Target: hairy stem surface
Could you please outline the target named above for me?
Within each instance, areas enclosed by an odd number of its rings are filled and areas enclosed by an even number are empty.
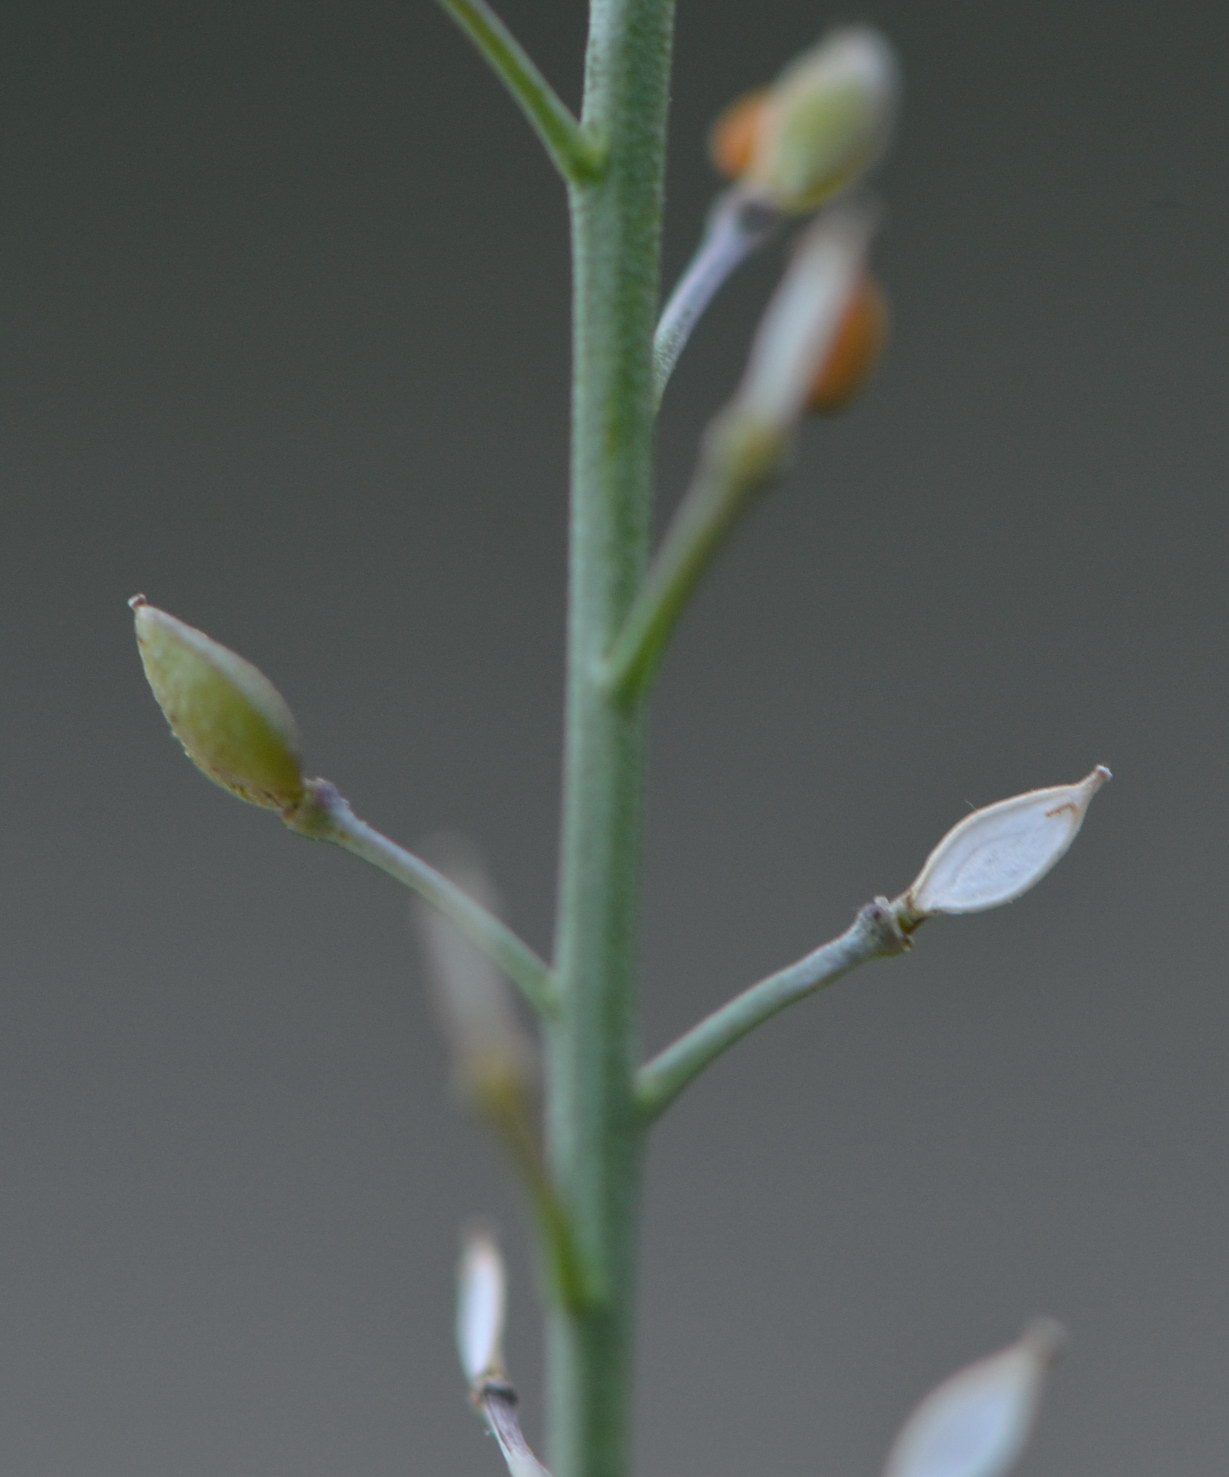
[[[625,1477],[628,1470],[636,1224],[643,1127],[633,1096],[637,1044],[636,971],[643,751],[643,705],[616,701],[602,680],[602,661],[642,579],[647,555],[654,400],[651,348],[657,303],[665,124],[673,0],[592,0],[583,126],[606,152],[601,179],[573,185],[574,352],[571,540],[565,762],[557,968],[558,1008],[548,1025],[548,1156],[558,1195],[572,1227],[586,1292],[580,1306],[552,1308],[549,1335],[549,1463],[556,1477]]]
[[[502,21],[484,0],[440,0],[441,7],[449,13],[495,72],[538,135],[559,172],[568,180],[581,179],[597,172],[600,159],[579,124]]]

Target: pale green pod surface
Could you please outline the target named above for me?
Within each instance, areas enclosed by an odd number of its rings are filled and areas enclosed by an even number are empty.
[[[296,723],[282,696],[255,666],[198,630],[147,603],[141,595],[132,600],[138,646],[147,679],[169,725],[194,763],[212,780],[249,803],[283,811],[301,800],[305,789]]]
[[[869,28],[840,29],[789,66],[769,91],[745,181],[785,214],[803,214],[813,210],[856,180],[880,158],[890,137],[899,87],[896,60],[885,38]]]

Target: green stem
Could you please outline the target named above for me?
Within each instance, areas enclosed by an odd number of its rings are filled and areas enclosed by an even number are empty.
[[[585,1305],[587,1293],[572,1231],[543,1155],[536,1115],[525,1097],[507,1094],[502,1103],[487,1101],[480,1109],[500,1139],[524,1187],[537,1226],[542,1267],[553,1299],[561,1305],[579,1310]]]
[[[817,992],[868,960],[899,955],[911,946],[898,920],[896,906],[881,898],[863,907],[848,931],[793,964],[753,985],[697,1025],[640,1070],[637,1085],[637,1102],[647,1122],[657,1118],[691,1080],[747,1033],[786,1007]]]
[[[665,123],[673,14],[672,0],[593,0],[586,70],[584,125],[608,150],[604,176],[571,190],[574,284],[572,499],[565,760],[557,950],[558,1009],[547,1028],[547,1117],[549,1165],[581,1259],[589,1294],[582,1308],[552,1307],[548,1341],[550,1466],[556,1477],[625,1477],[629,1455],[636,1229],[643,1129],[632,1091],[638,1050],[636,995],[644,723],[641,706],[616,701],[602,681],[602,660],[629,609],[647,560],[654,405],[651,348],[658,289]]]
[[[554,989],[550,967],[503,922],[439,872],[356,817],[345,799],[327,781],[310,781],[306,799],[295,809],[282,815],[286,825],[301,834],[334,844],[378,868],[419,895],[448,918],[520,988],[527,1001],[542,1015],[548,1015],[553,1008]]]
[[[625,700],[636,698],[646,690],[676,623],[689,598],[741,512],[754,494],[767,488],[777,469],[784,443],[780,438],[764,437],[729,413],[709,427],[694,480],[682,501],[625,622],[612,645],[605,668],[605,680],[612,693]]]
[[[752,495],[768,487],[787,458],[795,426],[804,411],[810,385],[833,345],[844,308],[861,267],[876,221],[876,212],[869,202],[853,201],[831,207],[805,233],[755,335],[746,371],[734,398],[706,432],[696,477],[679,509],[628,618],[609,650],[605,681],[625,701],[640,696],[647,687],[680,612],[728,531]],[[667,370],[665,319],[659,333],[658,376]]]
[[[577,182],[594,176],[601,168],[601,157],[584,130],[499,17],[481,0],[438,0],[491,66],[530,123],[565,181]]]

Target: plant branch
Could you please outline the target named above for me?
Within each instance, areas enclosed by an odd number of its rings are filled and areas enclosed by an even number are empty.
[[[691,1080],[747,1033],[789,1005],[810,996],[871,959],[895,956],[907,951],[910,944],[897,919],[895,906],[882,897],[862,907],[848,931],[801,959],[752,986],[699,1023],[641,1069],[637,1083],[637,1102],[647,1122],[659,1116]]]
[[[553,1008],[553,982],[550,967],[505,924],[444,875],[355,816],[348,803],[328,781],[310,781],[304,801],[281,817],[288,827],[304,835],[336,845],[385,872],[442,912],[520,988],[524,996],[539,1014],[548,1015]]]
[[[800,239],[790,264],[763,317],[752,344],[746,371],[733,399],[708,429],[702,444],[698,468],[624,625],[606,654],[605,679],[611,691],[625,702],[644,694],[678,616],[723,539],[752,495],[768,488],[786,460],[815,375],[835,341],[843,310],[863,263],[878,214],[870,201],[854,200],[833,207],[818,217]]]
[[[701,242],[663,309],[654,340],[654,375],[656,400],[659,404],[671,374],[694,328],[721,287],[744,260],[772,237],[781,222],[781,215],[766,202],[735,188],[722,194],[712,209]]]
[[[779,439],[759,436],[755,427],[743,425],[737,417],[728,415],[713,423],[705,437],[696,473],[668,529],[645,581],[605,662],[604,677],[610,691],[627,702],[646,691],[674,627],[689,598],[735,521],[754,495],[767,489],[776,475],[784,448]]]
[[[601,159],[597,149],[578,122],[500,18],[491,9],[485,0],[438,0],[499,77],[536,132],[563,179],[574,183],[594,176],[600,171]]]
[[[591,1295],[577,1250],[575,1234],[557,1192],[545,1160],[537,1122],[527,1111],[528,1104],[522,1101],[499,1105],[485,1104],[485,1115],[506,1149],[526,1191],[540,1234],[540,1249],[553,1297],[573,1314],[583,1314]]]
[[[504,1380],[488,1378],[482,1381],[472,1392],[471,1399],[500,1448],[511,1477],[551,1477],[549,1473],[537,1459],[522,1433],[518,1411],[518,1397],[514,1388]]]

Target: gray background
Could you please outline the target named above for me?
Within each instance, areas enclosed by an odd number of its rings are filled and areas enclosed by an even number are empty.
[[[485,1209],[505,1228],[515,1272],[513,1359],[534,1433],[541,1390],[529,1268],[515,1189],[483,1135],[454,1111],[399,892],[340,853],[301,842],[199,779],[169,740],[136,664],[124,600],[136,590],[240,649],[272,675],[299,713],[311,766],[400,839],[457,827],[485,846],[518,928],[548,946],[556,827],[564,510],[567,263],[562,193],[513,109],[430,3],[9,3],[0,14],[4,787],[0,1057],[0,1469],[17,1477],[363,1477],[500,1470],[465,1406],[451,1348],[451,1268],[460,1217]],[[1212,4],[882,2],[864,11],[900,45],[909,82],[902,137],[881,183],[891,214],[877,258],[896,310],[892,351],[871,393],[842,420],[807,430],[793,475],[742,530],[684,623],[654,711],[645,950],[645,1045],[659,1045],[734,989],[837,932],[867,896],[904,887],[935,839],[973,804],[1114,767],[1077,848],[1042,888],[1003,912],[927,927],[911,960],[876,966],[761,1032],[690,1092],[655,1139],[646,1209],[639,1443],[644,1474],[874,1474],[898,1420],[932,1382],[1048,1311],[1075,1333],[1024,1472],[1131,1477],[1223,1472],[1229,1450],[1225,892],[1225,15]],[[666,270],[683,264],[713,187],[702,140],[713,113],[837,19],[798,0],[757,7],[695,1],[681,9]],[[660,433],[663,509],[684,484],[698,431],[729,390],[781,256],[772,252],[735,283],[681,366]],[[571,100],[579,87],[580,0],[506,0],[505,11]]]

